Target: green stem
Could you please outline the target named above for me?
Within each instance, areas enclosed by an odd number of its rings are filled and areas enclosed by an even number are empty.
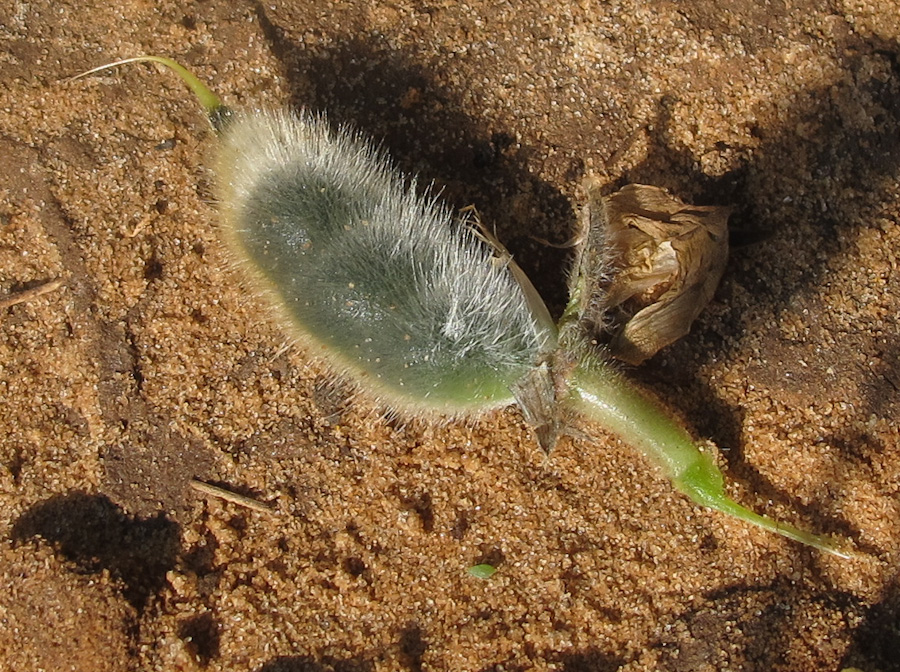
[[[806,532],[788,524],[780,523],[745,508],[727,496],[724,489],[724,478],[712,455],[702,452],[685,429],[656,403],[647,397],[610,367],[591,355],[574,368],[568,380],[569,389],[567,402],[587,418],[602,425],[639,450],[662,470],[676,489],[698,504],[724,513],[825,552],[845,558],[853,557],[851,553],[839,548],[831,538]]]

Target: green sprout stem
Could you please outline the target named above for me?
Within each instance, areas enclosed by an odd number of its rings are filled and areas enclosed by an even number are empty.
[[[711,455],[702,451],[683,427],[656,403],[646,396],[610,367],[595,357],[589,355],[570,373],[567,403],[577,409],[584,417],[603,426],[643,453],[649,460],[657,465],[677,490],[699,505],[713,509],[828,553],[845,558],[852,558],[852,553],[839,548],[831,538],[806,532],[788,524],[780,523],[747,509],[728,497],[724,490],[724,477]]]

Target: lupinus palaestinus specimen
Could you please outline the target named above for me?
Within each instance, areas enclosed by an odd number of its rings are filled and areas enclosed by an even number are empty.
[[[433,196],[417,194],[415,182],[397,173],[387,158],[367,141],[345,129],[333,129],[323,117],[304,112],[270,111],[238,112],[227,109],[207,87],[176,62],[162,57],[144,56],[120,62],[153,61],[175,70],[199,98],[220,137],[216,167],[224,239],[251,284],[268,300],[288,332],[391,411],[401,415],[468,416],[519,401],[531,421],[552,427],[540,436],[550,446],[558,433],[552,426],[587,418],[614,432],[653,461],[679,490],[696,502],[843,558],[851,554],[830,540],[756,514],[726,497],[722,474],[711,455],[701,450],[679,422],[615,371],[581,333],[580,320],[594,298],[587,296],[590,276],[603,271],[603,252],[595,246],[576,264],[569,305],[558,325],[553,324],[528,281],[500,249],[457,220]]]

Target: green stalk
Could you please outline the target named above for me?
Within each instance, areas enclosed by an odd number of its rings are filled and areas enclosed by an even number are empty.
[[[641,392],[606,364],[589,354],[574,369],[568,378],[568,395],[565,402],[586,417],[615,433],[627,443],[638,449],[652,462],[657,465],[677,490],[698,504],[721,512],[822,551],[844,558],[853,557],[852,553],[840,548],[829,537],[813,534],[758,514],[742,506],[727,496],[724,489],[724,476],[709,453],[702,452],[685,429],[656,403]]]

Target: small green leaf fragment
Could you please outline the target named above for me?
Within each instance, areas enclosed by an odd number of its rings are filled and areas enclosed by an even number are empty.
[[[467,572],[473,577],[486,580],[491,578],[496,573],[497,569],[493,566],[489,564],[479,564],[468,568]]]

